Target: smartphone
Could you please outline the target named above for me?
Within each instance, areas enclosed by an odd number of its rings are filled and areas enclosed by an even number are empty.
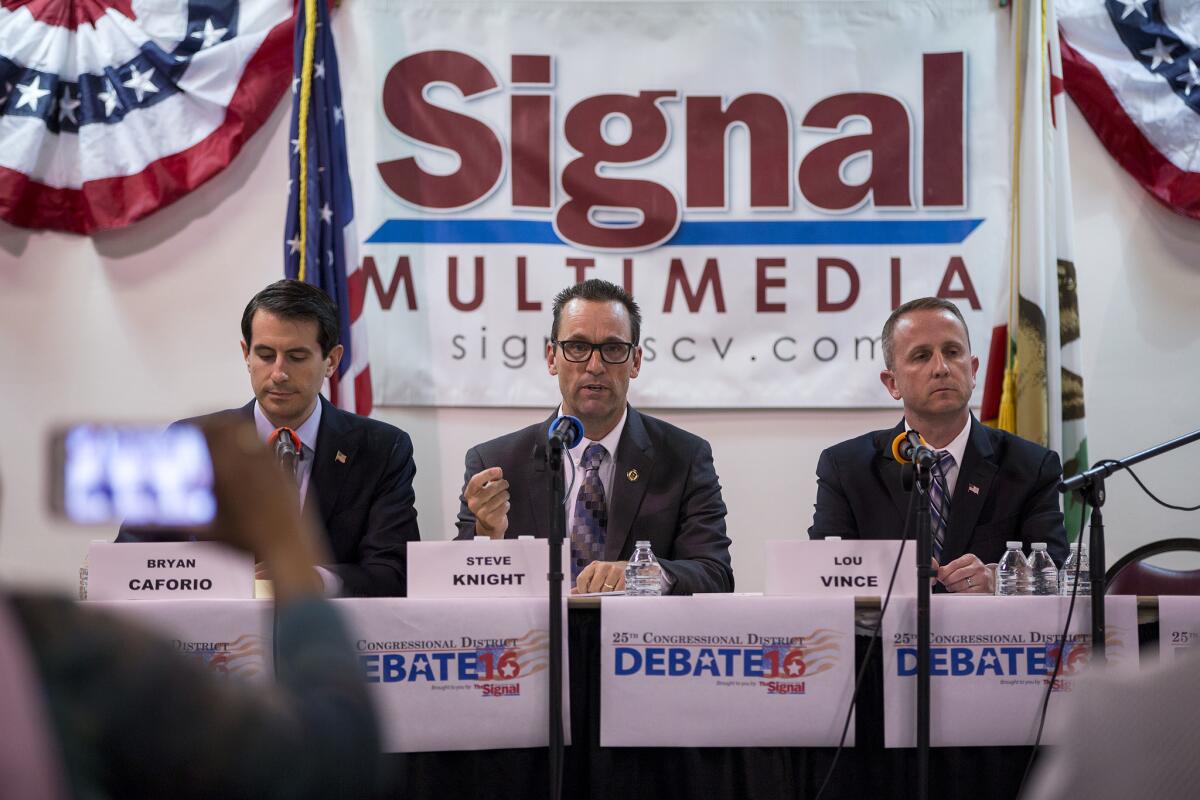
[[[65,427],[55,433],[52,444],[51,509],[71,522],[82,524],[124,523],[139,526],[193,528],[207,526],[215,517],[216,505],[212,487],[212,465],[204,435],[197,427],[180,423],[167,427],[144,424],[110,424],[88,423]]]

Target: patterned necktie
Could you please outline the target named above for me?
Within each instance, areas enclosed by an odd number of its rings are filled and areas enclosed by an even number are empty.
[[[951,501],[947,487],[946,473],[955,463],[953,455],[947,451],[937,451],[937,459],[931,471],[932,480],[930,484],[929,495],[933,525],[933,556],[941,565],[943,547],[949,523]]]
[[[598,470],[607,452],[603,445],[594,442],[585,449],[579,466],[583,473],[572,517],[570,536],[571,544],[571,573],[573,582],[589,563],[603,558],[607,523],[607,503],[604,488]]]

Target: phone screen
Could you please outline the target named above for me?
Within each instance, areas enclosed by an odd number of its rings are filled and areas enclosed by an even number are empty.
[[[56,472],[55,505],[71,521],[83,524],[122,522],[143,526],[199,527],[211,523],[217,507],[212,492],[212,466],[204,436],[199,429],[189,425],[174,425],[164,430],[153,426],[84,424],[71,427],[60,433]]]

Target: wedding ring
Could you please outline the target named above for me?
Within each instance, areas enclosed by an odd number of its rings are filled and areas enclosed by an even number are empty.
[[[973,583],[971,575],[966,578],[967,587],[973,587]]]
[[[613,584],[605,583],[604,585],[603,583],[603,588],[608,589],[610,590],[615,588],[615,584]]]

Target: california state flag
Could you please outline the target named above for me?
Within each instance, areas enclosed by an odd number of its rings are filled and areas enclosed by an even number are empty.
[[[986,368],[982,415],[985,422],[1060,452],[1066,476],[1086,469],[1087,461],[1077,293],[1065,111],[1058,32],[1052,0],[1015,0],[1013,4],[1014,92],[1011,222],[1008,252],[1010,274],[999,297]],[[1079,530],[1079,509],[1070,497],[1066,505],[1068,535],[1073,537]]]

